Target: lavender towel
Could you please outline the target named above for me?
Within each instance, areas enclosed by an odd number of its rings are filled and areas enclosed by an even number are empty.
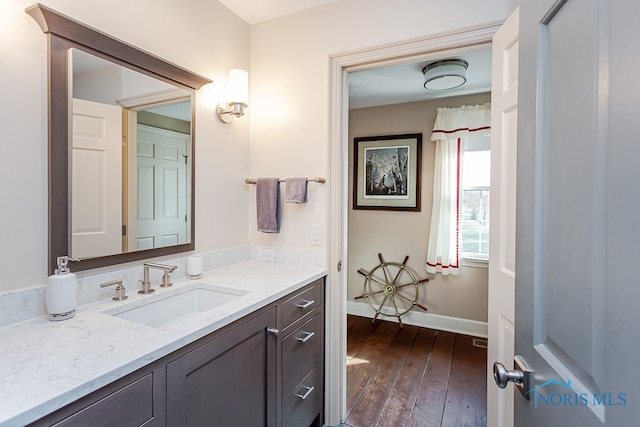
[[[307,203],[307,177],[294,177],[292,178],[286,178],[286,192],[285,203]]]
[[[258,178],[256,182],[257,227],[258,231],[269,233],[279,233],[279,178]]]

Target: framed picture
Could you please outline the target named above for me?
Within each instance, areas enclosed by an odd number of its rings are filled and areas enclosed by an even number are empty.
[[[354,138],[354,156],[353,209],[416,211],[421,211],[420,196],[422,134],[411,134],[365,137]]]

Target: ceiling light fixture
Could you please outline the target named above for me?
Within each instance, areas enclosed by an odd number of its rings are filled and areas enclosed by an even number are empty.
[[[424,85],[425,89],[434,90],[443,90],[452,89],[463,85],[466,81],[466,73],[468,66],[468,62],[460,59],[447,59],[427,64],[422,70],[425,80]]]

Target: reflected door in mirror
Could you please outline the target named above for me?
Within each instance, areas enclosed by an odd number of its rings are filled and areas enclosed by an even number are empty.
[[[117,254],[122,252],[121,236],[122,232],[122,136],[121,132],[122,120],[122,109],[118,106],[77,99],[73,99],[72,142],[72,164],[75,166],[71,169],[72,193],[72,251],[70,255],[77,258],[84,258]]]
[[[138,124],[136,141],[137,149],[137,217],[135,223],[137,228],[135,234],[131,230],[129,236],[135,235],[137,251],[186,243],[188,239],[188,212],[189,200],[188,181],[190,156],[188,155],[190,146],[189,135]]]

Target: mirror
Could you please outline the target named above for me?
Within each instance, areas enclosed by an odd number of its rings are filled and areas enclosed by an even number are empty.
[[[74,48],[70,52],[72,75],[70,91],[72,95],[71,162],[71,237],[70,256],[77,258],[95,257],[190,243],[191,133],[191,95],[188,91]]]
[[[66,255],[81,258],[70,267],[77,271],[193,250],[194,245],[194,120],[195,90],[211,81],[75,21],[37,3],[26,10],[48,36],[49,56],[49,270],[53,273],[56,257]]]

